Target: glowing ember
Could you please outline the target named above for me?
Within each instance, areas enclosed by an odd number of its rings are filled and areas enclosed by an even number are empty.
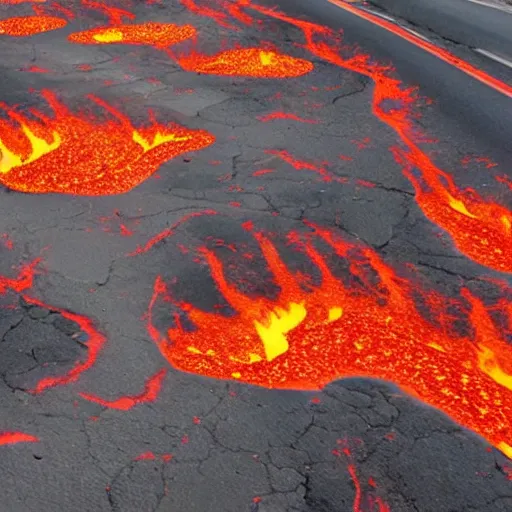
[[[31,435],[20,432],[0,432],[0,446],[5,445],[30,442],[28,443],[39,442],[39,438]]]
[[[67,21],[61,18],[51,16],[41,15],[39,16],[34,16],[16,17],[0,20],[0,35],[6,35],[18,37],[25,37],[62,28],[67,25]]]
[[[259,78],[289,78],[302,76],[312,71],[314,67],[310,61],[289,56],[275,51],[256,48],[247,48],[243,49],[234,49],[221,52],[215,55],[210,56],[197,53],[193,53],[185,57],[180,57],[178,61],[182,68],[188,71],[213,75],[230,76],[243,76]]]
[[[157,399],[161,389],[164,380],[167,373],[167,369],[163,369],[148,379],[145,385],[144,390],[141,394],[133,396],[127,396],[114,400],[110,401],[102,399],[96,396],[84,393],[80,393],[80,396],[86,400],[97,403],[107,408],[125,411],[129,410],[139,404],[155,402]]]
[[[158,48],[165,48],[176,44],[193,37],[196,35],[196,29],[190,25],[179,26],[171,23],[165,23],[147,22],[147,23],[128,25],[119,25],[107,27],[99,27],[73,34],[67,37],[70,42],[82,44],[113,44],[117,43],[139,45],[149,45]]]
[[[153,453],[154,452],[149,451],[147,452],[142,453],[133,459],[134,461],[139,462],[137,461],[152,460],[157,460],[157,457],[161,459],[164,462],[169,462],[173,459],[173,455],[171,454],[162,454],[158,456]]]
[[[77,324],[82,332],[86,334],[87,338],[87,358],[83,361],[78,361],[65,375],[44,378],[40,380],[36,386],[31,392],[37,394],[49,388],[61,385],[65,385],[77,381],[82,374],[93,366],[106,340],[105,337],[96,330],[91,320],[84,316],[72,313],[63,309],[43,303],[39,300],[32,297],[26,293],[33,286],[33,282],[36,271],[36,267],[40,261],[38,258],[31,263],[22,267],[17,277],[14,280],[0,275],[0,294],[4,294],[11,290],[20,294],[23,299],[26,303],[48,309]]]
[[[467,312],[473,335],[455,334],[451,316],[437,306],[456,302],[433,292],[422,291],[398,275],[369,248],[359,247],[336,238],[331,232],[313,226],[314,234],[307,237],[292,233],[288,236],[309,258],[321,272],[322,282],[316,286],[304,278],[291,272],[268,237],[258,231],[253,234],[281,292],[275,300],[248,297],[227,281],[223,264],[211,249],[201,248],[200,252],[210,268],[215,284],[237,314],[227,317],[215,312],[206,312],[172,297],[160,277],[156,281],[148,315],[148,331],[167,360],[177,369],[221,379],[233,379],[270,388],[317,390],[334,380],[345,377],[370,377],[390,381],[424,402],[446,413],[456,421],[479,434],[512,458],[512,351],[482,302],[465,289],[458,308]],[[348,262],[351,275],[366,284],[363,290],[354,291],[333,276],[324,258],[313,244],[316,239],[328,244],[329,251]],[[153,326],[152,312],[158,299],[177,305],[194,325],[194,330],[186,329],[176,315],[174,325],[163,335]],[[413,296],[422,296],[424,304],[431,305],[439,325],[430,324],[419,311]],[[512,323],[512,308],[505,302],[503,312]],[[375,277],[379,277],[380,285],[375,286]]]
[[[164,125],[156,122],[151,114],[151,125],[135,129],[129,118],[98,98],[89,96],[92,101],[106,110],[115,119],[98,121],[84,115],[80,116],[73,114],[48,91],[41,92],[55,113],[51,118],[35,110],[31,111],[33,119],[3,105],[12,122],[0,121],[0,183],[14,190],[33,193],[59,193],[94,196],[119,194],[129,191],[150,177],[163,163],[185,152],[199,150],[213,143],[214,136],[203,130],[192,130],[173,124]]]
[[[310,53],[334,65],[369,77],[375,84],[373,96],[373,112],[379,120],[394,129],[407,149],[402,155],[406,174],[415,185],[417,202],[427,217],[449,233],[460,251],[480,264],[499,271],[512,272],[512,212],[494,201],[486,200],[473,191],[469,193],[458,189],[448,174],[436,167],[427,155],[417,146],[417,131],[413,123],[419,114],[411,111],[416,98],[416,89],[405,88],[399,80],[391,76],[392,68],[377,63],[367,55],[355,50],[349,58],[342,55],[348,50],[342,47],[341,36],[327,27],[288,16],[274,9],[255,4],[248,0],[239,0],[233,4],[219,2],[233,16],[242,9],[252,9],[262,14],[297,27],[303,32],[306,47]],[[486,75],[463,61],[454,57],[449,62],[490,85],[507,93],[510,87]],[[427,186],[435,184],[434,191],[427,191],[409,171],[415,166]],[[436,52],[445,57],[444,52],[436,47]],[[447,176],[450,184],[446,187],[443,182]],[[201,11],[205,16],[210,15],[205,11]],[[348,4],[344,3],[344,8],[349,8]]]

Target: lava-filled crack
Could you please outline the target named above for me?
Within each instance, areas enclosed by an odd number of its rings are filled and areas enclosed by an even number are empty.
[[[90,369],[94,364],[107,339],[94,327],[93,322],[87,317],[70,312],[64,309],[49,305],[27,294],[32,287],[37,265],[41,260],[36,260],[31,263],[22,267],[17,277],[12,279],[0,275],[0,296],[7,299],[10,293],[18,293],[21,300],[21,311],[26,311],[31,321],[41,321],[45,324],[51,324],[55,328],[71,338],[72,343],[76,342],[87,351],[87,355],[72,362],[71,368],[62,374],[43,377],[27,390],[37,395],[49,388],[68,384],[77,381],[82,373]],[[29,371],[39,366],[44,369],[50,366],[45,356],[44,361],[38,361],[37,352],[32,348],[27,348],[27,357],[33,358],[33,364],[20,373]],[[3,344],[9,334],[21,328],[23,317],[22,320],[14,320],[3,336]],[[14,357],[13,361],[16,361],[16,357],[21,357],[20,348],[15,349],[6,344],[10,356]],[[3,304],[4,309],[15,312],[20,310],[19,306],[8,304]],[[10,361],[5,354],[3,358],[3,363]],[[2,375],[8,386],[9,384],[6,375]],[[4,371],[14,371],[11,367]],[[23,340],[25,345],[30,341]],[[54,361],[60,363],[59,358]],[[67,359],[61,362],[68,363]],[[25,386],[20,386],[25,390]]]
[[[155,402],[157,399],[161,389],[162,385],[167,373],[167,369],[161,369],[146,381],[143,392],[138,395],[126,396],[113,400],[106,400],[94,395],[86,393],[80,393],[80,396],[84,399],[98,404],[106,408],[127,411],[140,404]]]
[[[136,256],[147,252],[160,242],[175,234],[177,228],[187,221],[193,218],[196,218],[207,215],[209,216],[218,214],[219,213],[212,209],[206,209],[196,212],[192,212],[185,215],[172,225],[152,237],[142,246],[139,245],[136,249],[128,254],[128,256]]]

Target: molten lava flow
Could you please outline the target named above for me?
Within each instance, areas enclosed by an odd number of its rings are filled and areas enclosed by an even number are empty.
[[[187,71],[213,75],[230,76],[242,76],[259,78],[282,79],[302,76],[314,70],[313,64],[309,61],[282,54],[276,50],[266,50],[259,48],[240,48],[221,52],[215,55],[210,56],[194,52],[187,56],[177,59],[182,68]]]
[[[271,240],[264,234],[255,231],[254,236],[281,292],[275,299],[248,297],[227,281],[223,264],[212,250],[203,248],[199,251],[207,263],[217,287],[237,314],[227,317],[215,312],[206,312],[172,297],[160,277],[156,281],[148,315],[148,331],[167,360],[177,369],[221,379],[234,379],[263,387],[317,390],[339,378],[358,376],[383,379],[394,383],[415,397],[449,415],[452,419],[479,434],[512,458],[512,347],[507,343],[505,334],[498,329],[482,301],[465,289],[459,307],[466,315],[473,331],[471,335],[456,334],[450,315],[433,306],[455,302],[434,292],[423,291],[399,276],[371,249],[357,246],[336,238],[331,232],[312,225],[315,233],[306,237],[292,233],[288,236],[309,258],[321,274],[321,283],[315,286],[288,269]],[[163,335],[154,326],[152,318],[154,307],[158,299],[178,306],[195,328],[187,329],[176,314],[175,324]],[[349,265],[351,275],[366,286],[361,290],[355,291],[333,276],[324,258],[314,244],[320,242],[329,245],[329,251]],[[436,326],[428,321],[420,312],[413,296],[422,298],[438,318]],[[503,302],[502,312],[512,323],[512,306]]]
[[[302,31],[310,53],[334,65],[369,77],[375,84],[373,96],[373,112],[377,118],[396,131],[406,149],[402,154],[402,160],[407,160],[405,173],[415,186],[417,202],[427,217],[449,233],[458,249],[464,254],[480,264],[501,272],[512,272],[512,212],[493,200],[482,198],[478,193],[459,190],[446,172],[438,168],[418,146],[417,135],[413,121],[419,114],[411,110],[417,98],[415,88],[405,88],[399,80],[391,76],[393,69],[375,62],[368,55],[351,50],[351,56],[345,56],[350,49],[342,47],[341,36],[327,27],[288,16],[274,9],[253,3],[249,0],[239,0],[232,5],[223,1],[217,2],[232,15],[241,9],[252,9],[262,14],[297,27]],[[415,179],[410,171],[412,167],[416,168],[428,190]],[[447,187],[444,183],[447,176],[450,182]],[[435,191],[429,190],[433,183]]]
[[[39,438],[25,433],[19,432],[0,432],[0,446],[4,445],[22,443],[30,442],[31,443],[35,442],[39,442]]]
[[[148,379],[141,394],[132,396],[125,396],[111,401],[102,399],[94,395],[84,393],[80,393],[80,396],[86,400],[97,403],[104,407],[118,410],[127,411],[140,404],[155,402],[157,399],[160,392],[164,380],[167,373],[167,369],[162,369]]]
[[[151,115],[151,125],[135,129],[129,118],[98,98],[89,96],[91,100],[112,115],[113,120],[96,121],[90,117],[74,115],[47,90],[41,93],[54,111],[54,117],[49,117],[37,111],[31,111],[31,118],[3,105],[10,118],[10,122],[0,120],[0,183],[14,190],[33,193],[58,193],[94,196],[119,194],[127,192],[143,182],[153,174],[161,164],[185,152],[199,150],[213,143],[215,139],[211,134],[203,130],[192,130],[173,124],[165,125],[157,123]]]
[[[417,203],[428,218],[451,235],[455,245],[461,252],[478,263],[502,272],[512,272],[512,212],[499,204],[482,200],[475,192],[459,190],[450,175],[437,168],[421,151],[412,148],[409,152],[395,150],[395,156],[398,162],[404,165],[404,173],[414,186]],[[414,175],[414,169],[421,169],[421,180]]]
[[[153,46],[157,48],[165,48],[176,44],[196,36],[196,29],[190,25],[179,26],[171,23],[166,23],[146,22],[146,23],[127,25],[120,25],[105,27],[98,27],[69,35],[68,40],[73,43],[86,44],[115,44],[115,43]]]
[[[16,17],[0,20],[0,35],[6,35],[18,37],[25,37],[62,28],[67,25],[67,21],[61,18],[52,16],[41,15],[39,16],[34,16]]]
[[[33,286],[33,282],[36,271],[36,267],[40,262],[39,258],[29,264],[22,267],[17,277],[14,280],[0,275],[0,294],[4,294],[11,290],[20,294],[24,301],[29,304],[50,310],[79,325],[81,331],[87,335],[87,358],[83,361],[78,361],[66,374],[59,376],[47,377],[40,380],[36,386],[31,392],[37,394],[49,388],[61,385],[65,385],[77,381],[82,374],[93,366],[106,340],[104,336],[96,330],[91,320],[84,316],[72,313],[63,309],[53,306],[48,305],[26,293]]]

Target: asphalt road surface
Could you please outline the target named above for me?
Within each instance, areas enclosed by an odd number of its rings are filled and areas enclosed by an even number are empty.
[[[485,1],[481,3],[476,3],[469,0],[432,0],[428,2],[423,2],[419,0],[372,0],[371,4],[383,8],[386,12],[412,22],[416,26],[425,28],[453,42],[473,48],[484,49],[498,55],[512,57],[512,32],[510,28],[512,23],[512,9],[502,4],[494,3],[485,6]]]
[[[0,155],[0,512],[108,511],[253,512],[504,512],[512,509],[512,316],[510,278],[512,272],[510,98],[406,40],[330,3],[298,0],[262,3],[188,0],[166,2],[115,0],[108,2],[0,2]]]

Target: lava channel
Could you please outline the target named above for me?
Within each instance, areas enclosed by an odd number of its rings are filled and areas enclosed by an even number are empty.
[[[377,118],[395,131],[406,149],[402,154],[402,160],[406,160],[404,173],[411,181],[416,190],[417,203],[427,217],[450,235],[457,249],[477,263],[500,272],[512,272],[512,212],[493,200],[484,198],[474,191],[469,191],[458,189],[449,174],[437,167],[418,145],[421,141],[414,123],[421,114],[412,108],[417,99],[416,88],[406,86],[391,74],[395,69],[388,65],[382,65],[360,50],[343,46],[341,35],[325,26],[292,17],[274,9],[254,3],[250,0],[238,0],[234,2],[216,1],[221,11],[212,15],[211,5],[206,9],[189,0],[194,7],[194,12],[199,12],[217,21],[220,12],[227,12],[244,24],[258,24],[256,20],[241,11],[250,9],[270,18],[295,26],[303,33],[306,49],[313,55],[335,66],[364,75],[374,82],[372,109]],[[413,177],[410,171],[413,167],[420,174],[423,184]],[[461,69],[468,65],[459,59]]]
[[[44,15],[39,15],[35,16],[30,16],[14,17],[2,20],[0,20],[0,35],[5,35],[17,37],[25,37],[62,28],[67,25],[67,21],[59,17]]]
[[[73,43],[85,44],[90,45],[115,44],[146,45],[161,49],[174,45],[191,38],[196,35],[196,28],[190,25],[179,26],[174,24],[168,23],[147,22],[139,24],[128,24],[112,26],[98,27],[69,35],[68,40]]]
[[[147,317],[148,332],[170,364],[179,370],[220,379],[231,379],[268,388],[318,390],[336,379],[351,377],[379,378],[394,383],[411,395],[449,415],[453,420],[478,434],[512,458],[512,349],[481,300],[464,288],[460,302],[431,291],[426,291],[396,274],[372,249],[351,244],[316,226],[312,234],[300,236],[291,232],[289,236],[317,268],[321,276],[321,283],[316,285],[289,270],[269,237],[259,232],[252,233],[281,292],[275,299],[248,297],[226,279],[224,265],[211,249],[201,248],[200,253],[207,263],[217,287],[236,314],[228,317],[216,312],[207,312],[175,298],[160,277],[156,279]],[[334,254],[349,267],[351,275],[366,286],[356,291],[334,277],[323,255],[313,244],[327,244],[329,255]],[[164,309],[178,307],[174,322],[164,334],[152,322],[157,301]],[[447,305],[455,302],[467,319],[469,335],[457,332]],[[429,322],[419,310],[418,296],[427,305],[436,321]],[[512,308],[509,302],[499,304],[503,314],[512,323]],[[194,328],[187,328],[179,318],[186,316]]]
[[[274,79],[281,79],[299,77],[311,72],[314,68],[313,64],[308,60],[297,58],[281,53],[276,50],[267,50],[260,48],[238,48],[220,52],[211,56],[195,52],[177,59],[180,66],[186,71],[212,75],[227,76],[237,76]]]
[[[4,295],[10,291],[18,293],[26,303],[32,305],[47,309],[59,314],[64,318],[77,324],[82,332],[86,334],[87,338],[87,346],[88,356],[82,361],[77,361],[69,371],[62,375],[47,377],[40,380],[34,388],[30,392],[34,394],[39,394],[47,389],[76,382],[80,378],[81,374],[90,369],[94,364],[105,343],[106,339],[94,326],[93,322],[88,317],[73,313],[64,309],[49,305],[31,296],[26,293],[32,288],[36,272],[36,268],[41,259],[37,259],[32,262],[22,267],[19,272],[17,277],[13,279],[5,277],[0,275],[0,295]]]
[[[71,113],[50,91],[42,91],[42,95],[53,109],[54,115],[50,117],[36,110],[30,110],[30,117],[0,103],[10,120],[0,120],[0,183],[13,190],[32,193],[57,193],[87,196],[99,196],[119,194],[129,191],[146,180],[164,163],[186,152],[199,150],[213,143],[216,138],[205,130],[193,130],[174,124],[158,124],[151,113],[151,125],[135,129],[129,118],[102,100],[92,95],[87,96],[93,103],[103,108],[113,119],[99,120],[91,115],[78,115]]]

